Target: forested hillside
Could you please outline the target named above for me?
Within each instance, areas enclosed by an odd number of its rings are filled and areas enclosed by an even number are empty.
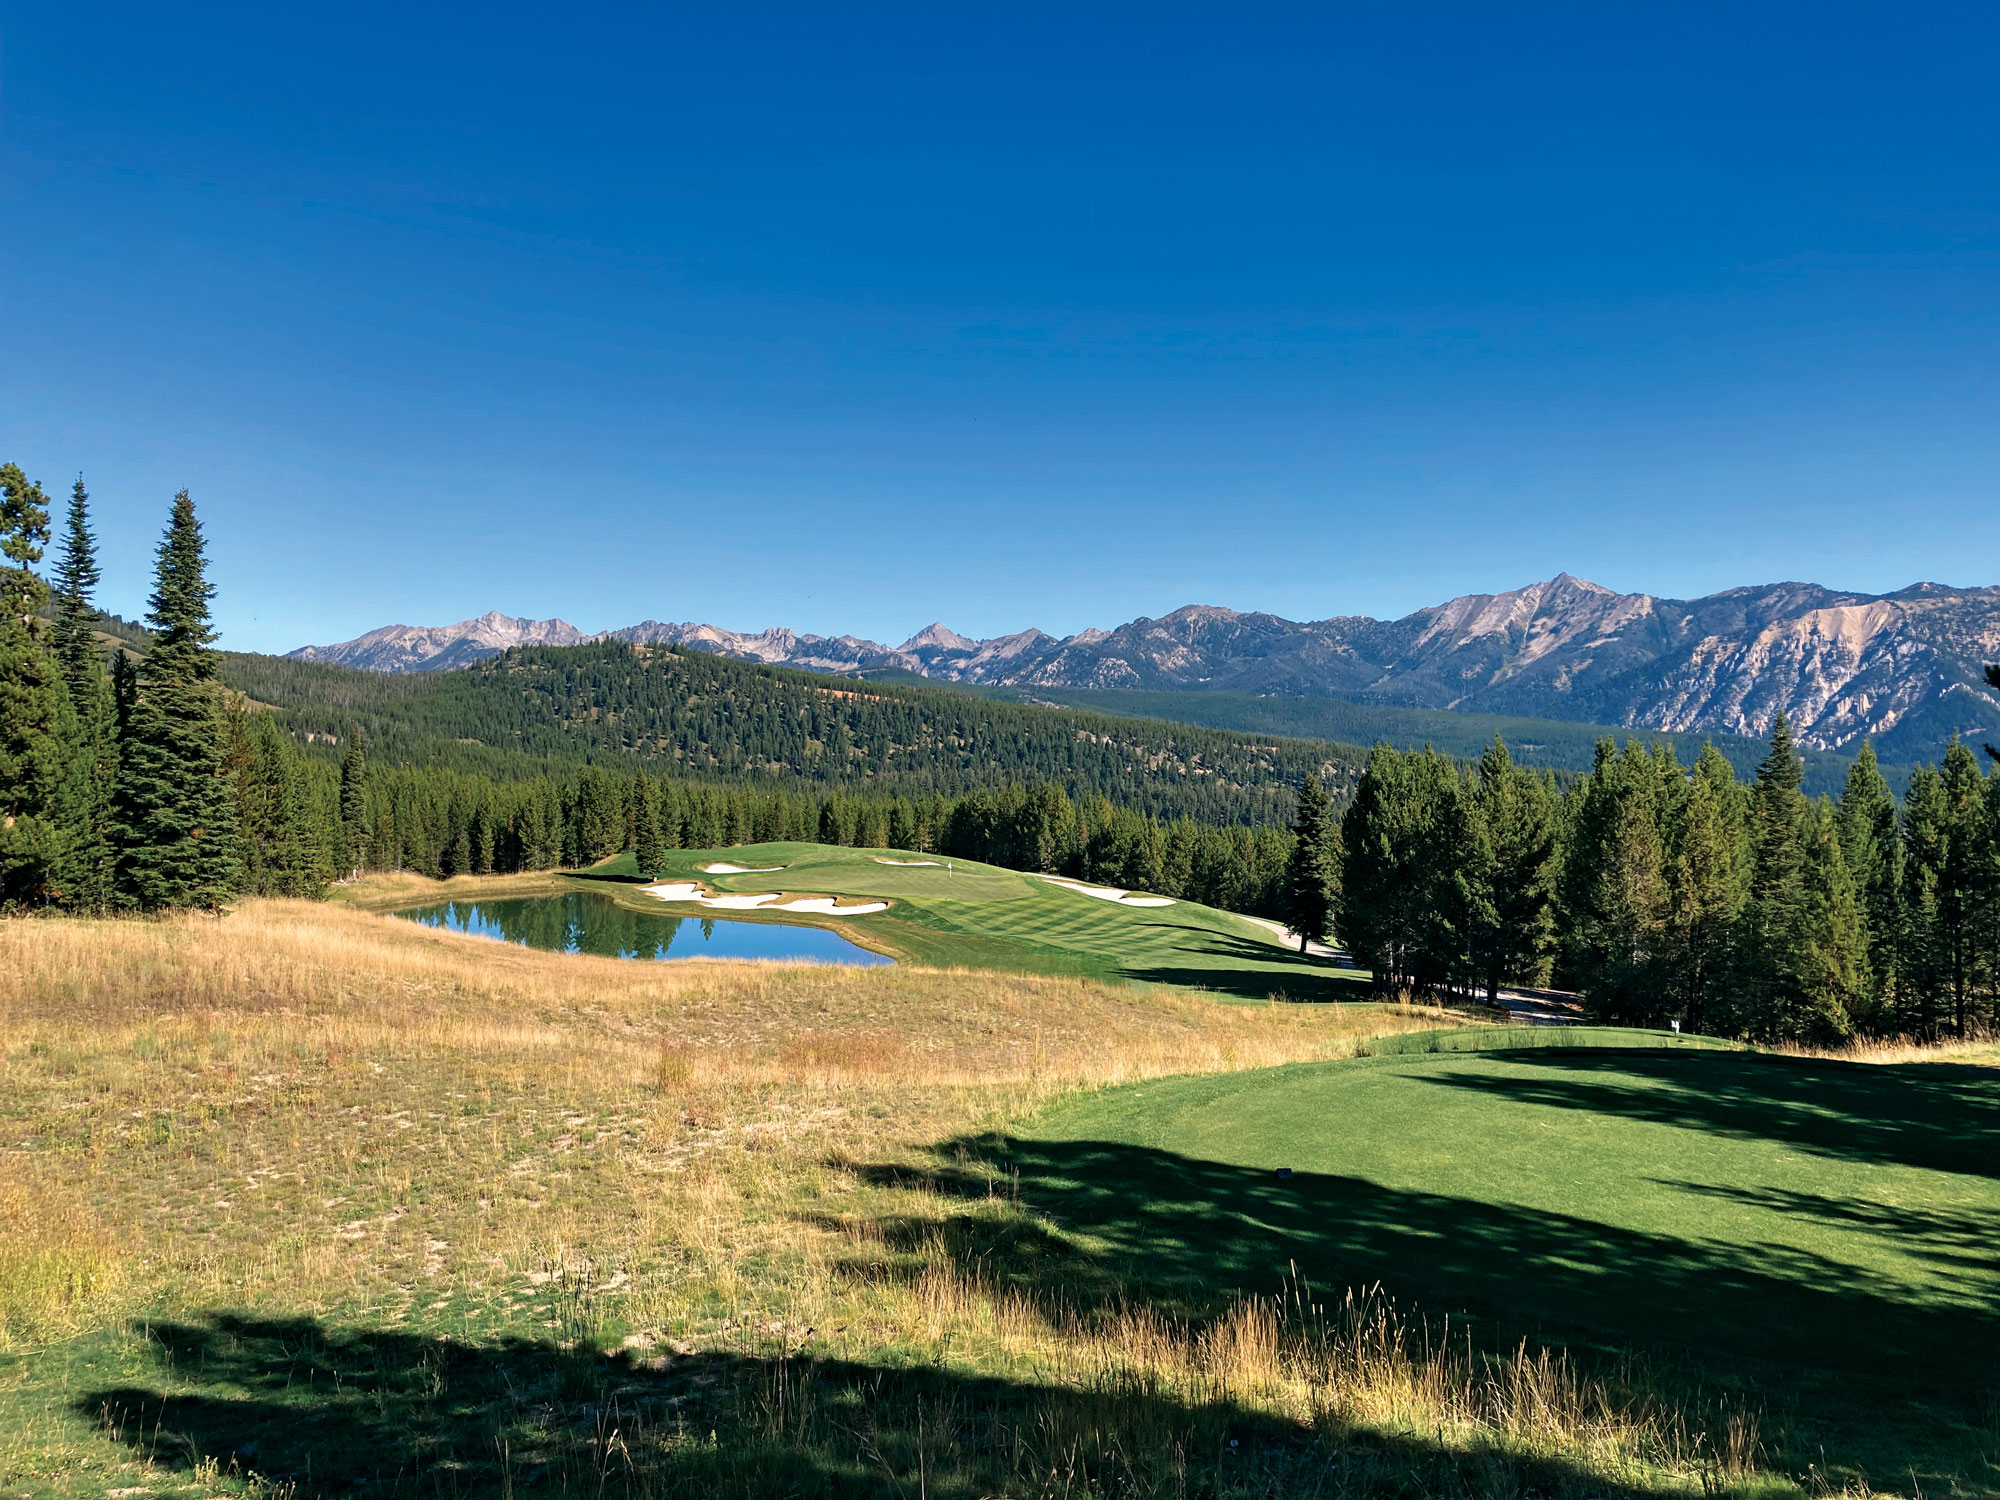
[[[951,689],[835,680],[673,648],[603,642],[579,647],[518,649],[461,671],[398,677],[282,658],[227,655],[222,680],[257,701],[281,708],[298,738],[329,747],[358,725],[374,760],[523,777],[586,761],[705,781],[921,796],[1039,781],[1164,818],[1185,817],[1212,824],[1283,825],[1290,820],[1294,791],[1308,773],[1320,776],[1337,803],[1344,800],[1366,756],[1354,747],[1309,740],[1249,736],[1074,710],[991,702]]]
[[[1169,690],[998,687],[961,683],[958,688],[996,701],[1051,705],[1118,716],[1149,718],[1252,735],[1315,739],[1359,746],[1384,742],[1409,751],[1427,746],[1468,762],[1476,761],[1498,736],[1520,763],[1579,775],[1592,769],[1600,740],[1635,741],[1649,749],[1665,745],[1690,764],[1710,742],[1740,776],[1752,775],[1767,753],[1764,741],[1738,735],[1667,732],[1529,717],[1413,707],[1321,697],[1272,696],[1217,690]],[[1809,795],[1838,794],[1855,760],[1855,754],[1800,748]],[[1906,781],[1913,767],[1884,765],[1884,773],[1898,787]]]

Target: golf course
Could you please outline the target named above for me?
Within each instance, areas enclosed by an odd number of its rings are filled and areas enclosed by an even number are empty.
[[[1182,986],[1249,1001],[1360,999],[1367,991],[1367,974],[1322,957],[1302,957],[1266,925],[1193,902],[1152,897],[1157,904],[1133,905],[1090,894],[1081,882],[1061,882],[977,862],[888,849],[861,849],[801,843],[765,843],[720,850],[670,850],[657,882],[640,881],[629,853],[564,878],[570,884],[603,892],[628,909],[831,926],[856,943],[908,963]],[[692,882],[718,894],[780,893],[782,897],[830,896],[859,904],[888,903],[887,909],[849,918],[826,912],[711,911],[647,895],[647,886]],[[739,873],[709,873],[713,866],[738,867]]]
[[[1287,948],[1267,927],[1207,907],[903,851],[782,843],[675,852],[644,880],[626,855],[568,873],[454,879],[370,876],[327,903],[247,898],[228,918],[0,924],[6,1087],[0,1098],[0,1495],[243,1496],[462,1495],[1139,1496],[2000,1495],[2000,1053],[1987,1044],[1811,1056],[1647,1029],[1497,1026],[1483,1013],[1366,1000],[1367,975]],[[828,928],[892,964],[654,961],[654,928],[691,919]],[[403,919],[414,906],[540,903],[607,924],[595,947],[485,938]]]
[[[1048,1111],[995,1156],[1046,1221],[1063,1226],[1073,1260],[1059,1273],[1071,1289],[1101,1274],[1106,1296],[1130,1297],[1136,1267],[1151,1297],[1197,1318],[1244,1294],[1270,1294],[1291,1268],[1325,1296],[1369,1285],[1441,1317],[1477,1345],[1505,1349],[1524,1337],[1570,1349],[1589,1366],[1642,1354],[1685,1401],[1696,1388],[1738,1397],[1771,1451],[1834,1482],[1993,1486],[2000,1348],[2000,1073],[1987,1065],[1871,1066],[1726,1049],[1652,1046],[1633,1034],[1621,1049],[1552,1047],[1393,1055],[1133,1085]]]

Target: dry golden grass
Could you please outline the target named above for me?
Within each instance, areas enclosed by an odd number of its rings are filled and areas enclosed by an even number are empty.
[[[965,1487],[929,1493],[1113,1493],[1077,1455],[1091,1445],[1149,1453],[1158,1412],[1257,1412],[1321,1443],[1407,1441],[1487,1464],[1504,1494],[1516,1460],[1560,1459],[1578,1497],[1612,1488],[1689,1490],[1736,1482],[1755,1463],[1755,1433],[1738,1425],[1696,1431],[1641,1392],[1613,1391],[1547,1356],[1444,1354],[1375,1302],[1247,1301],[1218,1321],[1175,1323],[1145,1308],[1068,1307],[995,1284],[948,1241],[968,1217],[1024,1223],[1003,1181],[984,1205],[928,1191],[922,1176],[933,1144],[1006,1125],[1066,1091],[1156,1076],[1350,1055],[1362,1039],[1446,1021],[1429,1008],[1234,1006],[1185,992],[970,972],[696,963],[654,965],[529,951],[386,919],[351,906],[252,900],[223,920],[0,922],[0,1347],[44,1347],[20,1382],[0,1381],[0,1475],[32,1472],[76,1493],[169,1472],[79,1420],[47,1341],[92,1328],[133,1371],[147,1370],[144,1338],[116,1332],[122,1318],[201,1319],[223,1308],[477,1345],[500,1335],[569,1343],[626,1338],[630,1350],[724,1351],[761,1360],[759,1452],[848,1452],[854,1425],[810,1410],[819,1383],[785,1384],[799,1358],[1005,1377],[1038,1394],[1005,1439],[958,1453]],[[848,1458],[920,1493],[929,1438],[912,1428],[914,1471],[881,1434]],[[689,1493],[761,1493],[771,1472],[723,1452]],[[694,1462],[665,1435],[630,1428],[617,1441],[662,1465]],[[1177,1493],[1171,1475],[1132,1458],[1118,1493]],[[545,1414],[557,1476],[576,1435]],[[1413,1468],[1383,1482],[1424,1493]]]

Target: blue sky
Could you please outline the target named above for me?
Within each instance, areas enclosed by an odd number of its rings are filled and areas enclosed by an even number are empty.
[[[970,634],[1107,625],[1198,601],[1307,617],[1406,610],[1563,571],[1677,597],[1789,577],[1860,589],[2000,581],[2000,110],[1992,87],[2000,14],[1990,7],[870,6],[652,8],[86,6],[0,5],[0,450],[56,490],[84,470],[105,532],[108,608],[142,609],[149,553],[174,489],[189,486],[211,533],[226,645],[267,650],[500,609],[602,628],[650,617],[902,637],[936,617]]]

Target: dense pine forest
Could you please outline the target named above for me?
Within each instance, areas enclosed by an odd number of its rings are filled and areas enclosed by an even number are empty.
[[[1780,714],[1764,760],[1748,783],[1710,746],[1687,768],[1668,746],[1600,745],[1593,771],[1559,797],[1549,780],[1514,765],[1498,743],[1471,773],[1435,754],[1375,749],[1341,825],[1313,829],[1338,866],[1337,930],[1384,987],[1477,994],[1511,982],[1577,989],[1597,1019],[1769,1040],[1830,1044],[1855,1034],[1967,1037],[2000,1025],[2000,774],[1986,774],[1970,748],[1954,742],[1939,767],[1918,767],[1900,804],[1865,745],[1838,798],[1802,794],[1803,766]]]
[[[1963,744],[1910,775],[1902,802],[1865,746],[1837,798],[1804,794],[1805,767],[1780,716],[1752,781],[1709,745],[1686,767],[1669,744],[1599,743],[1591,772],[1568,782],[1515,763],[1497,738],[1476,766],[1439,753],[1272,739],[984,700],[951,690],[827,679],[694,653],[614,644],[515,651],[463,671],[400,678],[215,650],[203,533],[185,491],[172,501],[143,629],[101,614],[87,490],[77,481],[47,578],[37,568],[53,535],[49,497],[10,464],[0,482],[0,909],[138,913],[222,908],[243,892],[311,897],[362,871],[412,871],[435,877],[584,867],[629,850],[649,873],[670,849],[787,840],[926,851],[1099,881],[1285,919],[1301,934],[1344,942],[1386,990],[1488,996],[1505,983],[1572,987],[1601,1019],[1778,1040],[1832,1041],[1855,1033],[1964,1036],[2000,1022],[2000,780]]]
[[[222,680],[251,699],[284,709],[294,732],[327,744],[358,726],[378,760],[520,776],[587,761],[708,782],[927,797],[1046,782],[1076,798],[1105,797],[1122,807],[1162,818],[1248,826],[1284,824],[1303,776],[1317,774],[1338,799],[1351,787],[1366,755],[1355,747],[1310,740],[1252,736],[1100,714],[991,702],[946,688],[876,684],[753,665],[699,652],[608,642],[575,647],[519,649],[453,672],[398,677],[260,655],[223,657]]]

